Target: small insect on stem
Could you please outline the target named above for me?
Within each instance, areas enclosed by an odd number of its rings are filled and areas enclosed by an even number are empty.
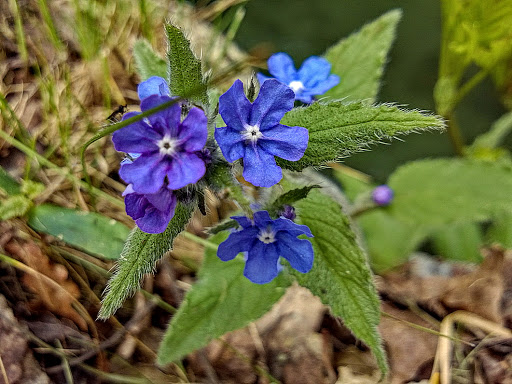
[[[127,104],[123,105],[119,105],[106,119],[107,121],[111,123],[115,123],[119,122],[123,115],[128,111]]]

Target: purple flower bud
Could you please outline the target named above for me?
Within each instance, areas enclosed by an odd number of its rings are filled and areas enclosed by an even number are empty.
[[[380,185],[373,190],[372,195],[372,199],[374,203],[380,206],[386,206],[390,204],[392,202],[394,194],[393,190],[390,187],[386,185]]]
[[[284,205],[282,211],[280,211],[280,216],[281,216],[287,219],[294,221],[296,217],[295,210],[295,209],[293,206],[289,205]]]

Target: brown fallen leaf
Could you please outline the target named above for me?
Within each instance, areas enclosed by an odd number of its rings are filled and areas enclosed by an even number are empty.
[[[69,279],[67,269],[62,265],[52,263],[36,244],[32,242],[23,242],[13,239],[5,247],[6,251],[22,262],[28,267],[46,276],[55,281],[59,285],[50,284],[44,279],[34,274],[24,274],[22,280],[23,284],[31,291],[37,295],[30,303],[32,310],[43,307],[54,313],[71,320],[82,330],[87,330],[87,323],[83,318],[73,307],[74,299],[80,298],[80,292],[79,288],[73,281]]]
[[[503,267],[505,252],[500,246],[482,250],[485,258],[482,264],[473,271],[469,273],[457,276],[434,276],[420,277],[409,272],[403,273],[391,273],[384,276],[379,291],[399,303],[406,304],[414,302],[432,311],[442,318],[454,310],[464,310],[469,311],[502,325],[502,317],[501,302],[504,291]]]
[[[435,335],[419,329],[414,328],[408,323],[412,323],[427,328],[433,328],[428,323],[417,315],[408,310],[398,309],[387,302],[383,302],[381,308],[383,312],[394,317],[394,318],[385,315],[381,317],[381,321],[379,325],[379,329],[385,344],[388,354],[388,359],[390,366],[390,376],[391,384],[398,384],[415,379],[425,379],[429,377],[430,372],[424,377],[417,378],[416,375],[418,368],[433,360],[436,352],[438,337]]]

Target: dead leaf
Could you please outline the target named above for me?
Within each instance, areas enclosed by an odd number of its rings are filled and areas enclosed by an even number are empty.
[[[492,321],[502,324],[501,301],[504,291],[503,264],[505,251],[497,246],[483,251],[485,258],[482,264],[472,272],[458,276],[437,276],[419,277],[409,272],[393,273],[384,276],[380,287],[380,291],[399,303],[406,304],[414,302],[432,311],[442,318],[454,310],[464,310],[472,312]]]
[[[15,240],[11,240],[5,247],[6,251],[11,254],[30,268],[50,278],[59,284],[59,288],[32,274],[24,274],[22,281],[33,293],[38,294],[30,303],[32,310],[42,306],[54,313],[69,319],[79,326],[80,329],[87,330],[87,323],[73,307],[73,298],[78,299],[80,296],[80,291],[78,286],[73,281],[69,279],[67,269],[62,265],[52,263],[36,244],[32,242],[22,242]]]

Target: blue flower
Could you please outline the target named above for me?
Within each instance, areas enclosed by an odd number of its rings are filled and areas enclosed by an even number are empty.
[[[166,80],[164,78],[157,76],[153,76],[142,82],[138,86],[138,96],[141,101],[146,98],[152,95],[166,96],[170,96],[170,90]]]
[[[122,164],[119,173],[122,179],[132,186],[133,190],[139,194],[156,194],[166,182],[167,189],[176,190],[200,180],[206,172],[205,164],[198,152],[202,150],[206,143],[207,137],[207,119],[203,111],[198,108],[192,108],[185,119],[181,122],[181,108],[179,104],[175,104],[162,111],[152,114],[148,118],[129,125],[115,132],[112,139],[116,150],[140,156],[133,161]],[[143,99],[141,103],[141,110],[146,111],[172,99],[170,97],[153,94]],[[124,115],[123,121],[138,114],[136,111]]]
[[[306,103],[310,103],[314,100],[314,96],[323,94],[333,87],[339,84],[340,80],[339,76],[331,73],[331,65],[326,59],[316,56],[312,56],[305,60],[298,71],[295,68],[292,58],[284,52],[273,54],[267,61],[269,73],[283,83],[287,85],[294,91],[296,99]],[[259,73],[257,75],[260,84],[264,84],[265,80],[270,78]]]
[[[271,219],[267,211],[260,211],[255,213],[252,221],[246,217],[242,216],[231,217],[241,225],[242,229],[236,232],[231,233],[227,239],[219,245],[217,256],[223,261],[233,260],[241,252],[247,252],[247,258],[244,272],[244,276],[254,283],[261,284],[267,283],[274,279],[279,273],[279,257],[283,257],[290,263],[291,267],[302,273],[306,273],[312,268],[314,256],[312,245],[308,240],[296,238],[300,235],[313,236],[309,228],[304,225],[298,225],[285,218]]]
[[[246,180],[256,186],[269,187],[279,182],[282,177],[282,170],[276,163],[274,156],[291,161],[297,161],[303,156],[308,144],[308,129],[301,127],[291,127],[279,124],[283,115],[292,109],[294,104],[294,93],[288,87],[276,80],[269,80],[264,83],[256,100],[251,104],[244,94],[242,81],[237,80],[230,89],[219,98],[219,112],[227,126],[215,129],[215,137],[226,160],[231,163],[243,157],[244,170],[243,175]]]
[[[167,227],[174,214],[177,202],[175,194],[164,185],[155,194],[140,194],[135,192],[131,184],[126,189],[124,193],[126,210],[127,214],[134,219],[138,227],[143,231],[147,233],[162,233]]]
[[[385,185],[381,185],[377,187],[372,191],[372,199],[374,203],[380,206],[385,206],[389,205],[392,201],[394,196],[394,192],[393,191],[389,186]]]

